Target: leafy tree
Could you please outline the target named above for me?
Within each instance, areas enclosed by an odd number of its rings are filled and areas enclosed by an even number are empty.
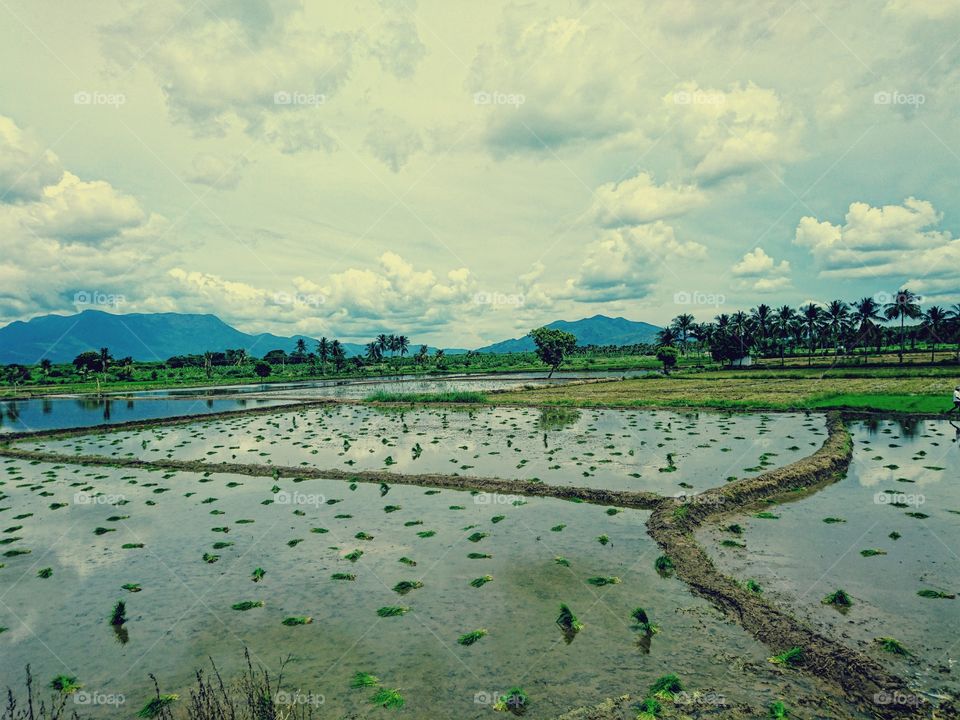
[[[331,354],[335,367],[337,373],[341,372],[344,368],[346,363],[346,355],[342,345],[339,340],[334,340],[331,345]]]
[[[99,371],[102,367],[100,354],[94,351],[86,351],[76,356],[72,362],[78,372],[85,377],[87,373]]]
[[[261,378],[265,378],[270,375],[272,371],[272,367],[268,362],[262,361],[258,361],[254,367],[254,371],[257,376]]]
[[[694,316],[690,314],[681,314],[674,318],[671,324],[671,328],[679,337],[681,350],[682,354],[686,354],[688,337],[691,335],[696,324]]]
[[[914,293],[907,289],[900,289],[891,302],[884,305],[884,315],[889,320],[900,319],[900,345],[898,353],[899,363],[902,364],[905,347],[905,318],[917,319],[921,314],[920,306]]]
[[[791,326],[796,317],[796,313],[793,308],[787,305],[782,305],[774,314],[772,322],[773,328],[777,338],[781,363],[782,368],[785,364],[785,351],[787,343],[791,335]]]
[[[664,346],[659,348],[656,355],[657,360],[662,363],[664,374],[669,374],[670,369],[676,366],[677,362],[677,352],[675,348],[671,346]]]
[[[330,345],[326,337],[324,335],[319,341],[317,345],[317,353],[322,365],[322,372],[326,374],[326,364],[330,356]]]
[[[931,364],[935,359],[936,342],[941,339],[941,335],[948,320],[948,314],[944,309],[938,306],[932,306],[923,314],[923,327],[926,332],[927,338],[931,345]]]
[[[822,309],[814,303],[810,303],[800,309],[803,322],[809,350],[808,357],[808,365],[812,365],[812,359],[815,345],[818,335],[823,313]]]
[[[536,353],[539,359],[551,368],[547,378],[552,377],[552,375],[562,363],[566,356],[572,353],[576,348],[576,337],[572,334],[561,330],[541,327],[530,331],[529,335],[534,340],[536,347]]]
[[[369,362],[373,363],[377,363],[382,360],[382,356],[379,344],[375,341],[366,344],[366,357]]]

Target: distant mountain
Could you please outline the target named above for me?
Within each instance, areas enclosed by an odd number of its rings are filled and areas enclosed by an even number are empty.
[[[282,337],[268,333],[252,334],[243,333],[212,314],[146,313],[115,314],[94,310],[85,310],[75,315],[47,315],[34,318],[26,322],[16,321],[0,329],[0,364],[18,363],[31,366],[44,357],[55,363],[68,362],[82,352],[107,347],[115,358],[130,356],[137,360],[148,361],[164,360],[175,355],[199,354],[209,350],[243,349],[258,357],[275,348],[294,352],[298,338],[304,338],[309,351],[315,351],[317,339],[304,336]],[[342,343],[347,356],[365,353],[365,346],[357,343]],[[447,354],[466,352],[450,349]],[[419,345],[410,344],[414,351]]]
[[[628,345],[638,343],[654,343],[660,327],[643,322],[631,321],[621,317],[614,318],[602,315],[595,316],[575,321],[560,320],[550,323],[545,327],[557,329],[572,333],[577,339],[579,345]],[[502,353],[532,351],[535,347],[532,339],[527,336],[503,341],[478,349],[482,352]]]

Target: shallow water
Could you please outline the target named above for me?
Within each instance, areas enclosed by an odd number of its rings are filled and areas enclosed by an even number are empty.
[[[960,479],[956,469],[960,460],[959,433],[947,422],[930,420],[908,423],[889,421],[851,423],[855,454],[847,477],[804,499],[770,509],[779,519],[761,519],[749,515],[724,519],[723,524],[738,523],[746,530],[740,538],[712,527],[700,534],[724,571],[739,578],[755,577],[767,594],[816,627],[864,651],[913,681],[917,689],[928,693],[958,695],[960,684],[951,670],[960,656],[960,635],[955,631],[960,617],[960,599],[927,599],[916,594],[924,588],[953,594],[960,591]],[[844,613],[820,601],[840,587],[853,597],[853,605]],[[891,637],[901,642],[914,656],[907,659],[882,651],[874,640],[879,637]],[[745,542],[746,549],[720,547],[723,539]],[[844,522],[824,522],[825,518],[840,519]]]
[[[227,677],[241,668],[243,646],[249,647],[254,660],[276,671],[281,657],[290,655],[283,688],[306,699],[323,700],[323,716],[369,713],[368,690],[349,690],[350,677],[357,671],[371,672],[407,698],[401,717],[488,718],[490,697],[520,684],[532,699],[527,717],[542,718],[622,692],[640,692],[662,674],[678,672],[691,688],[714,688],[728,699],[765,707],[771,700],[817,693],[802,675],[784,675],[765,661],[770,652],[689,592],[679,580],[659,577],[652,567],[658,550],[645,531],[646,511],[607,512],[607,508],[550,499],[486,498],[463,492],[326,481],[280,481],[275,493],[271,479],[185,473],[166,474],[6,461],[2,464],[4,481],[0,525],[20,528],[4,535],[21,538],[3,547],[29,549],[32,553],[6,559],[0,577],[0,644],[0,685],[18,686],[27,662],[40,683],[57,674],[76,675],[90,694],[126,696],[127,706],[78,707],[96,716],[131,716],[151,694],[148,672],[156,674],[164,692],[182,692],[211,655]],[[554,622],[561,602],[568,603],[586,627],[568,645]],[[641,604],[661,629],[646,646],[631,625],[630,611]],[[126,644],[122,644],[105,619],[118,599],[127,601]],[[390,588],[402,579],[422,580],[424,586],[402,597]],[[378,618],[377,607],[407,605],[412,610],[402,617]],[[489,634],[468,648],[456,643],[461,634],[483,628]],[[619,576],[621,583],[595,588],[585,581],[592,576]],[[231,603],[262,599],[267,605],[243,613],[231,609]],[[311,625],[286,628],[280,621],[290,616],[311,616]],[[334,572],[356,574],[355,582],[330,579]],[[478,589],[469,580],[489,574],[494,579]],[[344,558],[357,547],[365,551],[356,563]],[[261,583],[250,579],[257,566],[267,571]],[[141,593],[121,590],[124,583],[140,583]],[[205,552],[220,556],[212,565],[201,558]],[[48,580],[36,576],[46,566],[54,572]],[[143,549],[121,549],[123,543],[144,543]],[[491,559],[469,559],[468,553],[491,554]],[[399,563],[401,556],[414,559],[416,568]],[[569,568],[554,562],[559,555],[569,560]],[[215,541],[235,543],[215,551]],[[116,531],[96,536],[97,526]],[[489,534],[471,543],[475,531]],[[355,539],[359,531],[374,539]]]
[[[423,409],[408,411],[348,405],[304,409],[268,415],[200,421],[186,425],[23,444],[63,453],[221,462],[262,463],[330,469],[383,470],[402,473],[437,473],[541,480],[549,484],[652,491],[669,495],[699,491],[796,460],[820,446],[825,432],[823,418],[798,414],[736,415],[715,413],[503,408],[482,408],[474,410]]]

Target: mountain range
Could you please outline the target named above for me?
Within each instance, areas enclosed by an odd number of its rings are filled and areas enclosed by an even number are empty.
[[[96,310],[85,310],[73,315],[44,315],[25,321],[15,321],[0,329],[0,364],[18,363],[31,366],[44,357],[55,363],[69,362],[81,352],[107,347],[115,358],[130,356],[141,361],[165,360],[174,355],[199,354],[209,350],[243,349],[252,355],[261,356],[269,350],[281,349],[292,353],[299,338],[303,338],[312,352],[316,346],[316,339],[300,335],[285,337],[268,333],[248,334],[236,329],[212,314],[154,313],[115,314]],[[547,325],[574,333],[580,344],[628,344],[651,341],[659,328],[642,322],[597,315],[573,322],[556,321]],[[500,353],[533,350],[533,341],[526,337],[495,343],[479,350]],[[348,356],[364,354],[364,344],[344,342],[343,346]],[[447,354],[464,353],[463,349],[444,349]]]

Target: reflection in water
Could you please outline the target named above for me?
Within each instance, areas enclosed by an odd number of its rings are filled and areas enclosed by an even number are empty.
[[[563,430],[577,423],[581,416],[580,411],[575,409],[559,407],[552,407],[542,409],[538,424],[541,429],[546,430]]]

